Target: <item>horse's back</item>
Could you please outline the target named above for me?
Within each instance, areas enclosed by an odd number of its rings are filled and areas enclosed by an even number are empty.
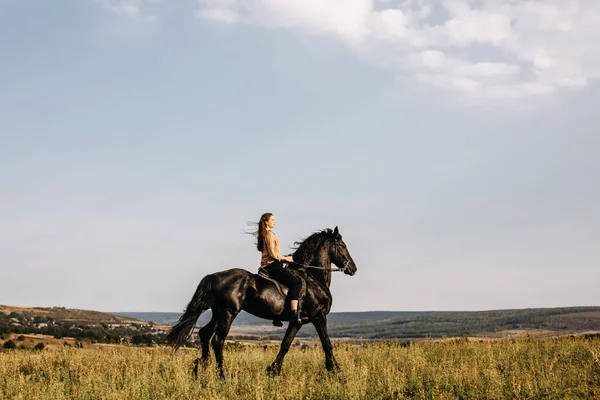
[[[238,268],[234,268],[226,270],[220,271],[212,274],[217,280],[231,286],[235,286],[236,283],[241,286],[243,281],[246,290],[250,289],[251,293],[258,295],[262,292],[272,290],[281,293],[282,289],[285,293],[282,293],[284,298],[288,288],[284,284],[277,282],[272,278],[266,278],[260,275],[258,271],[254,273],[244,269]],[[277,284],[281,285],[281,289],[277,288]]]
[[[222,290],[227,291],[242,286],[253,285],[254,278],[254,274],[247,270],[240,268],[230,268],[232,269],[222,270],[208,275],[212,277],[213,284],[217,290]]]
[[[232,268],[230,269],[224,270],[212,273],[211,275],[220,276],[228,276],[232,275],[247,276],[251,276],[255,274],[245,269],[239,268]]]

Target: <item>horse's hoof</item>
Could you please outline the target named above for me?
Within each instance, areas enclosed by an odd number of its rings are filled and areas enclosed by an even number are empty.
[[[335,363],[329,364],[326,364],[326,369],[330,372],[336,374],[336,373],[340,373],[343,371],[337,362]]]
[[[281,370],[281,366],[278,366],[280,365],[274,363],[274,364],[271,365],[267,367],[267,374],[272,376],[276,376],[280,374]]]
[[[194,360],[193,364],[194,364],[193,370],[192,374],[193,374],[194,379],[197,379],[198,375],[198,366],[201,360],[199,358],[195,360]]]
[[[207,369],[206,368],[210,363],[210,358],[206,357],[208,358],[202,358],[198,359],[198,365],[202,366],[203,369]]]

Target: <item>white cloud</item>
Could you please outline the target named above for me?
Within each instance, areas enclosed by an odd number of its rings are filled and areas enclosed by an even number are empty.
[[[99,0],[105,9],[117,15],[136,22],[145,23],[155,23],[158,19],[157,15],[148,11],[147,12],[148,7],[161,1],[159,0]]]
[[[254,0],[250,2],[239,0],[200,0],[199,17],[222,22],[252,24],[272,29],[292,29],[315,35],[327,35],[335,37],[371,62],[439,88],[471,94],[478,97],[516,98],[550,94],[565,88],[585,87],[591,80],[600,78],[600,53],[593,50],[600,39],[600,2],[585,0],[447,0],[438,1],[427,0],[376,1],[372,0]]]
[[[233,23],[238,21],[239,17],[236,0],[206,0],[203,2],[204,6],[197,12],[199,17],[226,23]]]

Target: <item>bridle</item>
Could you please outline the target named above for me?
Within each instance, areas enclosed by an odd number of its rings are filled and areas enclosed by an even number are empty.
[[[283,263],[286,264],[292,264],[301,268],[313,269],[317,269],[322,270],[334,272],[340,271],[342,272],[346,271],[351,261],[349,260],[345,260],[342,268],[334,267],[325,267],[313,266],[305,264],[295,263],[297,262],[291,262]],[[336,242],[333,246],[338,246],[340,245]]]

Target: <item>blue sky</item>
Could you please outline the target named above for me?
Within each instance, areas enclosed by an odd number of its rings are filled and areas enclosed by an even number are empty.
[[[276,214],[282,249],[314,231],[338,225],[359,268],[356,276],[333,276],[334,311],[393,310],[471,310],[582,305],[598,305],[600,214],[598,113],[600,57],[587,51],[600,37],[600,8],[587,2],[485,0],[403,1],[254,2],[141,0],[52,2],[0,0],[0,269],[4,283],[0,304],[70,307],[114,311],[181,311],[205,274],[235,266],[255,271],[260,259],[245,224],[268,211]]]

